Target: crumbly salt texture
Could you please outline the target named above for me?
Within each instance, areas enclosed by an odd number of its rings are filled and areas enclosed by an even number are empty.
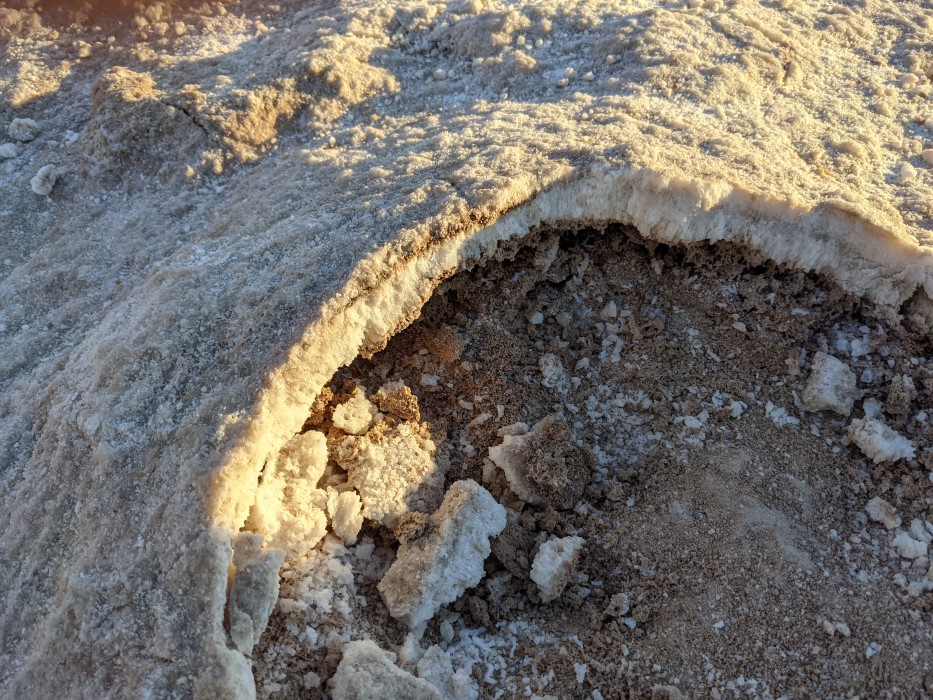
[[[545,387],[553,389],[561,393],[567,393],[570,389],[570,379],[566,371],[560,358],[554,354],[546,353],[539,358],[539,366],[543,379],[542,383]]]
[[[859,447],[864,454],[876,464],[884,462],[892,462],[902,459],[912,459],[915,455],[915,447],[913,442],[896,432],[880,420],[867,418],[853,420],[848,429],[848,435],[851,441]]]
[[[491,550],[489,539],[501,533],[507,523],[505,510],[487,490],[472,480],[463,480],[454,483],[446,493],[442,506],[429,518],[429,533],[401,545],[396,559],[378,586],[391,615],[414,629],[431,619],[440,606],[454,601],[466,590],[478,584],[484,575],[484,562]]]
[[[881,523],[889,530],[896,528],[901,524],[901,519],[896,513],[894,506],[885,500],[877,496],[868,501],[865,509],[868,516],[873,520]]]
[[[534,559],[531,570],[530,577],[538,586],[542,601],[546,603],[557,599],[563,592],[574,570],[585,540],[578,536],[561,538],[553,538],[541,545]]]
[[[278,572],[284,561],[285,553],[282,549],[266,549],[262,547],[262,536],[245,532],[237,535],[234,539],[233,567],[234,571],[227,606],[227,614],[231,639],[238,650],[245,654],[250,653],[264,631],[278,596],[279,586]]]
[[[33,192],[38,195],[47,196],[51,193],[57,180],[58,176],[56,169],[53,165],[46,165],[39,169],[37,173],[30,181],[30,185]]]
[[[417,675],[435,686],[439,692],[442,700],[476,700],[479,696],[479,692],[471,676],[463,669],[454,671],[451,660],[450,655],[438,645],[433,645],[427,649],[417,664]]]
[[[20,148],[15,143],[9,142],[0,145],[0,159],[11,159],[17,157],[20,153]]]
[[[369,640],[349,642],[343,649],[343,656],[334,675],[329,682],[329,691],[334,700],[352,700],[402,698],[414,700],[441,700],[441,696],[435,686],[425,680],[416,677],[395,665],[393,657]]]
[[[855,399],[856,387],[856,375],[847,365],[836,358],[822,352],[817,352],[813,360],[811,373],[801,397],[804,407],[809,411],[830,410],[844,416],[849,416]]]
[[[330,517],[333,531],[347,545],[355,544],[363,523],[362,504],[360,496],[355,492],[351,490],[339,493],[331,491],[328,495],[327,511]]]
[[[410,422],[403,422],[393,426],[381,420],[364,436],[349,435],[338,442],[333,457],[341,467],[347,470],[349,483],[358,491],[362,500],[364,518],[377,521],[392,529],[399,516],[412,511],[431,512],[440,503],[443,486],[443,470],[435,459],[436,447],[426,427]]]
[[[8,133],[11,138],[17,141],[24,142],[28,142],[34,140],[41,131],[41,127],[35,120],[27,118],[17,118],[12,120],[8,128]]]
[[[335,408],[333,412],[333,425],[346,433],[354,435],[362,435],[368,431],[374,419],[378,416],[379,412],[375,405],[366,397],[362,389],[357,387],[349,400]]]
[[[325,513],[327,493],[316,486],[325,470],[328,458],[325,434],[313,430],[295,437],[286,444],[278,455],[267,463],[265,470],[246,524],[246,529],[265,535],[267,546],[285,549],[290,558],[301,554],[315,546],[326,533],[327,518]]]
[[[900,532],[894,539],[892,544],[896,549],[901,557],[912,560],[927,555],[929,545],[925,542],[913,539],[907,532]]]

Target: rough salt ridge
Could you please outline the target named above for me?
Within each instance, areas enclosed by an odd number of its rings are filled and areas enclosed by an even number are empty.
[[[819,3],[630,3],[623,14],[607,3],[389,2],[349,0],[322,5],[244,3],[237,12],[177,12],[170,19],[141,14],[120,28],[105,19],[59,26],[39,10],[0,8],[0,116],[4,129],[32,118],[40,130],[0,161],[0,374],[5,382],[0,402],[0,560],[17,563],[0,571],[3,639],[0,695],[99,695],[116,686],[151,695],[250,696],[253,686],[249,660],[232,646],[223,624],[233,540],[250,513],[263,467],[298,432],[317,393],[338,367],[376,349],[413,318],[440,279],[538,224],[623,222],[655,241],[732,240],[805,269],[825,271],[849,290],[895,309],[921,289],[931,296],[931,206],[929,64],[922,50],[933,20],[924,3],[869,0],[857,9]],[[36,197],[29,180],[48,165],[59,177],[48,196]],[[911,308],[931,318],[929,301],[922,295]]]

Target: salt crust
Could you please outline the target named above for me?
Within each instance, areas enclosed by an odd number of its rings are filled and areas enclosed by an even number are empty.
[[[617,74],[601,74],[609,59],[587,53],[601,41],[557,42],[538,58],[511,52],[511,36],[455,44],[457,61],[489,45],[508,55],[459,84],[445,67],[445,84],[468,96],[464,112],[433,81],[401,80],[368,58],[388,41],[389,11],[334,6],[336,36],[309,56],[295,46],[308,79],[327,92],[313,107],[334,131],[304,153],[286,147],[243,174],[171,198],[165,189],[129,198],[87,178],[61,203],[25,196],[10,202],[19,228],[2,291],[7,300],[3,355],[11,381],[1,430],[9,479],[4,485],[5,554],[28,565],[3,573],[4,628],[14,630],[8,688],[33,688],[38,679],[51,694],[78,682],[86,659],[126,658],[113,677],[143,679],[153,694],[192,681],[205,693],[250,695],[249,662],[226,639],[222,623],[233,538],[247,518],[264,464],[300,429],[307,407],[338,366],[374,349],[414,316],[441,277],[492,252],[495,242],[555,222],[632,224],[653,241],[732,240],[780,261],[829,273],[847,289],[896,310],[921,287],[933,294],[925,230],[927,190],[917,95],[886,88],[922,26],[910,18],[923,9],[918,3],[874,3],[856,18],[863,38],[853,43],[849,31],[816,32],[823,8],[800,2],[789,10],[740,0],[708,20],[679,6],[649,11]],[[2,91],[16,109],[28,104],[49,134],[62,134],[90,114],[90,83],[70,92],[32,85],[19,41],[11,41]],[[150,607],[127,602],[111,627],[73,614],[54,574],[47,589],[34,586],[32,571],[88,569],[100,600],[110,600],[107,580],[130,580]],[[214,109],[235,158],[256,159],[280,136],[274,126],[288,120],[288,100],[266,120],[205,99],[202,116]],[[288,45],[242,38],[242,49],[224,58],[234,78],[273,82],[286,70]],[[220,32],[154,61],[142,42],[137,69],[214,59],[210,46],[240,27],[231,15]],[[614,42],[621,18],[585,2],[568,11],[568,23],[585,17],[593,35]],[[574,92],[544,93],[557,82],[544,66],[555,56],[597,79],[566,83]],[[895,25],[904,29],[883,66],[874,67],[862,50]],[[372,132],[338,119],[374,99],[385,125]],[[463,31],[439,14],[437,22],[414,28],[446,46]],[[485,92],[513,79],[518,70],[531,99],[514,101]],[[171,144],[136,142],[117,166],[148,162],[138,154],[171,152]],[[419,49],[403,55],[413,71],[436,70],[435,58]],[[25,39],[42,56],[58,53],[45,29]],[[124,115],[140,114],[144,105],[168,114],[161,95],[126,105]],[[230,124],[260,127],[260,144],[240,143]],[[670,63],[656,61],[681,42],[693,51],[677,50],[676,92]],[[313,11],[295,21],[297,42],[320,17]],[[387,202],[344,193],[364,191],[371,179]],[[748,49],[750,70],[720,59]],[[797,58],[782,75],[779,52],[792,45]],[[906,159],[918,173],[906,183],[893,177]],[[45,658],[52,646],[68,650],[50,672]],[[866,102],[852,70],[874,84]],[[87,139],[75,143],[76,157],[93,156]],[[257,89],[246,103],[268,106]],[[142,560],[135,545],[142,537],[149,545]],[[113,51],[121,62],[133,61],[132,52]],[[129,136],[178,132],[140,129]],[[113,144],[119,155],[132,140]],[[169,169],[184,162],[162,157]],[[176,664],[162,663],[169,648]]]

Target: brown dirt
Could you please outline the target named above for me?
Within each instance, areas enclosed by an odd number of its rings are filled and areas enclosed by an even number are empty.
[[[849,420],[828,412],[806,413],[798,405],[813,353],[825,350],[851,365],[863,394],[851,417],[860,417],[864,400],[888,401],[887,423],[916,442],[919,455],[933,443],[931,428],[916,415],[932,402],[933,368],[929,338],[835,288],[822,277],[771,265],[730,246],[669,247],[647,244],[627,229],[539,234],[502,249],[499,261],[459,274],[437,291],[418,320],[371,360],[359,360],[334,379],[334,390],[349,378],[373,389],[388,380],[401,380],[417,394],[422,416],[448,464],[447,483],[467,477],[482,482],[488,449],[502,441],[498,429],[520,420],[530,425],[555,414],[570,426],[569,446],[593,455],[593,480],[575,507],[559,510],[522,503],[510,490],[501,472],[485,467],[487,489],[511,510],[510,523],[487,563],[487,578],[430,622],[425,642],[443,644],[442,621],[458,632],[486,627],[484,640],[507,640],[507,649],[480,652],[473,670],[483,697],[677,697],[779,697],[918,697],[932,691],[931,593],[908,597],[893,577],[920,580],[929,562],[900,560],[890,545],[893,534],[866,518],[863,506],[874,495],[892,502],[904,522],[933,519],[933,485],[919,461],[874,466],[845,438]],[[583,536],[587,542],[572,583],[559,600],[544,605],[526,571],[546,534]],[[405,631],[388,618],[373,586],[361,586],[360,628],[389,649],[398,645]],[[271,669],[285,669],[272,650],[282,643],[284,624],[279,611],[255,654],[260,692]],[[539,363],[547,353],[559,357],[567,376],[546,386]],[[867,332],[871,351],[853,359],[844,343]],[[454,661],[470,656],[464,641],[449,645]],[[368,529],[377,542],[392,547],[391,533]],[[827,632],[834,622],[848,625],[849,635]],[[422,384],[424,374],[439,376],[436,387]],[[917,391],[905,391],[901,374],[910,377]],[[487,663],[500,666],[490,684]]]

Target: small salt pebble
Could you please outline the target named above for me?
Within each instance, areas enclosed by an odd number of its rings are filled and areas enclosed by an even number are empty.
[[[54,166],[50,165],[46,165],[41,168],[31,180],[30,184],[33,192],[38,195],[47,196],[51,193],[57,179],[57,173]]]
[[[914,179],[916,177],[917,173],[916,169],[911,165],[906,163],[900,168],[899,175],[900,182],[904,183]]]
[[[925,163],[929,165],[933,166],[933,148],[929,148],[922,151],[921,156]]]
[[[25,142],[31,141],[37,137],[41,130],[41,128],[37,122],[31,119],[26,119],[18,118],[12,120],[9,126],[8,131],[9,136],[16,141]]]
[[[17,157],[20,153],[20,149],[15,143],[10,142],[0,145],[0,159],[11,159]]]
[[[588,72],[582,76],[582,80],[586,82],[592,82],[594,79],[594,75],[592,71]]]
[[[447,72],[443,69],[439,68],[434,71],[433,76],[436,81],[444,81],[447,77]]]

